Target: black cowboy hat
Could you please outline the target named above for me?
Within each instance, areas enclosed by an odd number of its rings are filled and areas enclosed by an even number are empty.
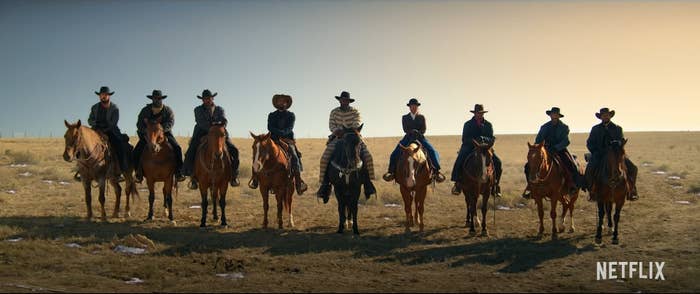
[[[560,108],[558,107],[552,107],[551,110],[547,110],[546,113],[547,115],[551,115],[553,113],[557,114],[561,117],[564,117],[564,115],[560,113]]]
[[[609,113],[611,117],[612,118],[615,114],[615,110],[609,110],[606,106],[605,108],[601,108],[599,112],[595,114],[596,117],[600,119],[602,114],[607,113]]]
[[[291,107],[293,101],[291,96],[290,95],[282,94],[275,94],[272,98],[272,103],[274,107],[278,109],[282,109],[282,105],[281,104],[285,102],[286,107],[284,107],[285,110]]]
[[[407,104],[407,106],[414,105],[419,106],[421,105],[416,98],[411,98]]]
[[[340,95],[341,96],[335,96],[335,98],[339,100],[342,99],[349,99],[350,104],[351,103],[355,101],[355,99],[350,98],[350,93],[346,91],[342,91]]]
[[[155,98],[166,99],[167,97],[167,95],[162,95],[162,94],[161,90],[155,90],[154,88],[151,95],[149,95],[145,96],[151,99]]]
[[[470,112],[475,113],[485,113],[489,111],[485,111],[483,105],[479,104],[475,104],[474,109],[475,110],[470,110]]]
[[[212,94],[210,90],[207,89],[203,90],[203,91],[201,96],[197,96],[197,98],[201,99],[205,98],[212,97],[212,98],[218,95],[218,92],[213,94]]]
[[[99,91],[100,92],[95,92],[95,94],[99,95],[101,94],[105,94],[112,95],[116,92],[110,92],[110,88],[106,86],[102,86]]]

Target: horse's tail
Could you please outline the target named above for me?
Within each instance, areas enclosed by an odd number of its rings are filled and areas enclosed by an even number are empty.
[[[178,183],[177,179],[174,179],[173,182],[173,187],[172,187],[174,192],[173,195],[173,200],[178,197],[179,190],[178,187]]]
[[[128,173],[125,174],[126,185],[125,189],[126,191],[127,197],[131,197],[131,201],[135,201],[138,199],[140,199],[139,195],[138,190],[136,187],[136,183],[134,178],[133,178],[132,174]]]

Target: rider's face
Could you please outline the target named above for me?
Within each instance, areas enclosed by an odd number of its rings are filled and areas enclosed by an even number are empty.
[[[410,112],[414,114],[417,113],[418,109],[418,105],[415,105],[413,104],[409,106],[410,110]]]
[[[207,106],[212,106],[213,104],[213,97],[204,97],[203,99],[202,97],[203,104]]]
[[[110,95],[107,93],[100,93],[99,96],[100,102],[104,103],[108,103],[110,100]]]
[[[609,122],[611,118],[612,117],[610,113],[602,113],[600,116],[601,120],[605,123]]]

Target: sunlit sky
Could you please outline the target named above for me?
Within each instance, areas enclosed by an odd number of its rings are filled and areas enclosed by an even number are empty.
[[[5,136],[63,136],[63,119],[87,121],[90,106],[99,100],[93,92],[105,84],[117,92],[111,99],[121,108],[120,128],[134,136],[137,113],[149,100],[145,96],[155,89],[162,89],[176,114],[175,135],[190,136],[194,123],[193,108],[201,102],[195,97],[206,87],[219,94],[214,101],[226,109],[230,131],[235,138],[265,131],[267,114],[272,111],[271,98],[274,93],[292,94],[297,121],[295,131],[298,137],[325,137],[328,133],[328,113],[339,104],[334,97],[344,90],[350,91],[365,123],[364,136],[402,136],[400,119],[408,110],[406,102],[416,96],[427,119],[428,135],[458,135],[475,102],[484,104],[496,134],[533,133],[548,119],[543,111],[559,105],[572,132],[586,132],[599,121],[593,115],[604,105],[617,111],[614,120],[628,131],[700,130],[700,2],[648,1],[200,1],[0,1],[0,135]]]

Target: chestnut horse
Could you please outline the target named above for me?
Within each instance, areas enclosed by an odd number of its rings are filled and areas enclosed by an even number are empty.
[[[342,136],[336,144],[336,147],[330,159],[330,164],[327,172],[330,182],[334,187],[336,199],[338,203],[339,223],[337,232],[343,234],[348,218],[352,219],[352,227],[354,235],[359,235],[358,222],[357,224],[358,205],[362,182],[362,173],[367,172],[363,167],[363,162],[360,153],[362,145],[362,140],[360,134],[363,125],[360,125],[357,129],[345,128]]]
[[[120,171],[116,158],[113,158],[107,137],[88,127],[82,125],[81,120],[78,120],[76,124],[71,124],[64,120],[64,123],[67,129],[64,135],[65,143],[65,147],[63,155],[64,160],[68,162],[76,160],[84,190],[87,210],[87,219],[89,220],[93,217],[92,206],[92,191],[91,187],[92,181],[96,181],[99,186],[99,199],[101,206],[102,221],[106,221],[105,200],[106,181],[108,180],[115,190],[116,198],[114,211],[112,217],[117,218],[119,214],[122,189],[118,182],[118,176],[120,172],[122,173],[126,181],[126,206],[125,208],[126,216],[130,216],[130,195],[133,199],[138,194],[133,176],[133,169],[131,165],[127,171]]]
[[[481,205],[482,217],[481,225],[482,229],[481,236],[488,236],[488,232],[486,226],[486,215],[488,206],[487,204],[491,193],[491,189],[494,184],[494,169],[492,147],[494,142],[478,142],[473,139],[474,150],[467,158],[462,168],[462,176],[459,184],[464,195],[467,206],[467,211],[466,224],[469,228],[470,235],[476,235],[474,223],[475,219],[479,223],[476,208],[480,193],[483,196]]]
[[[156,182],[163,182],[164,207],[166,208],[166,216],[173,222],[173,214],[172,207],[173,201],[172,192],[174,187],[177,192],[177,181],[174,180],[174,175],[176,168],[174,149],[167,140],[159,119],[155,121],[145,120],[146,126],[146,135],[148,150],[142,154],[141,162],[149,191],[149,208],[147,220],[153,220],[153,206],[155,198],[154,188]]]
[[[614,140],[609,142],[605,151],[604,161],[600,163],[599,171],[606,176],[605,178],[595,177],[596,180],[593,187],[597,196],[598,214],[598,221],[595,240],[599,245],[602,241],[602,232],[603,220],[607,212],[608,222],[608,227],[612,226],[610,220],[613,203],[615,204],[614,225],[612,244],[619,244],[618,233],[618,226],[620,217],[620,213],[625,202],[627,195],[631,190],[627,178],[627,168],[625,164],[625,152],[624,147],[627,142],[626,138],[624,141]]]
[[[201,196],[201,206],[202,214],[200,227],[206,227],[206,219],[208,203],[207,197],[209,191],[211,194],[213,221],[218,219],[216,207],[218,202],[221,212],[221,226],[227,226],[227,222],[225,213],[226,199],[226,195],[229,181],[232,175],[232,164],[226,146],[226,132],[224,123],[212,123],[208,133],[198,147],[195,158],[194,175],[198,182]]]
[[[417,223],[421,232],[424,230],[424,203],[427,192],[427,188],[431,181],[431,167],[429,166],[425,151],[419,143],[412,142],[407,147],[400,145],[401,153],[397,166],[395,182],[399,184],[403,200],[406,217],[406,232],[410,231],[410,227]],[[415,214],[412,213],[412,206],[415,202]]]
[[[552,239],[556,239],[558,234],[564,231],[564,223],[567,212],[569,212],[571,221],[569,231],[574,233],[575,229],[573,214],[575,201],[577,200],[579,191],[578,188],[574,194],[569,194],[568,188],[566,184],[566,174],[565,167],[546,150],[544,142],[532,145],[528,141],[528,149],[527,162],[529,173],[526,179],[531,187],[532,196],[538,206],[539,226],[538,237],[542,237],[544,233],[543,217],[544,213],[543,204],[543,199],[550,199],[550,215],[552,222]],[[556,223],[556,214],[557,202],[562,202],[562,214],[558,229]]]
[[[294,191],[294,179],[292,175],[288,156],[276,142],[270,138],[272,134],[256,135],[251,132],[251,135],[254,140],[252,148],[253,154],[252,168],[254,173],[258,178],[260,192],[263,200],[264,218],[262,226],[267,229],[268,223],[269,195],[271,189],[275,196],[277,204],[277,220],[279,229],[283,229],[283,211],[287,212],[289,216],[289,226],[294,228],[294,220],[292,210],[292,198]]]

